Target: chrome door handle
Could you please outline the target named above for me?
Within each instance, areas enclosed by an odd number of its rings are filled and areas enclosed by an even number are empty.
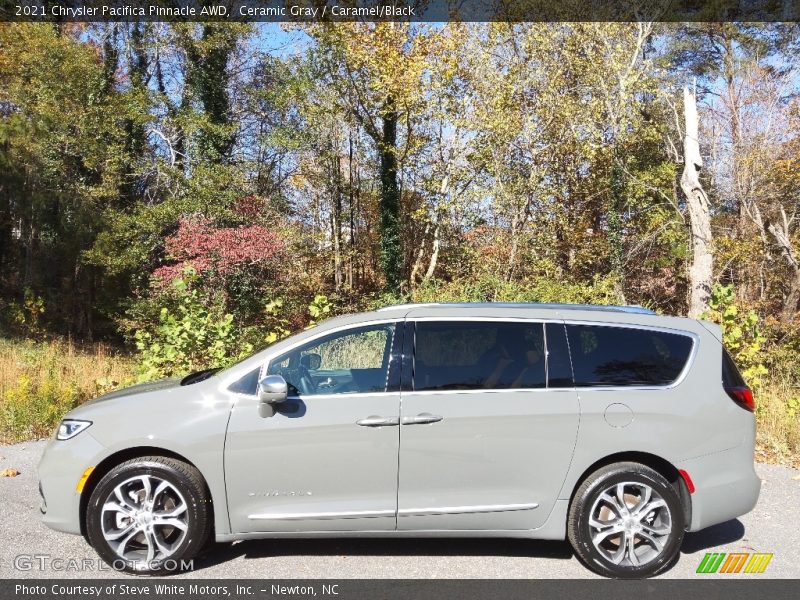
[[[404,425],[423,424],[428,424],[438,422],[443,420],[443,416],[434,415],[427,413],[422,413],[416,416],[403,417],[402,422]]]
[[[360,426],[372,427],[391,426],[395,426],[399,425],[399,417],[394,417],[369,416],[369,417],[356,421],[356,424]]]

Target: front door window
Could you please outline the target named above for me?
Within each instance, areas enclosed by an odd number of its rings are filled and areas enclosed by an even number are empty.
[[[335,394],[372,393],[395,391],[389,377],[395,328],[394,324],[388,323],[350,329],[338,332],[313,340],[274,359],[269,365],[268,374],[282,375],[289,385],[291,396],[307,396]]]

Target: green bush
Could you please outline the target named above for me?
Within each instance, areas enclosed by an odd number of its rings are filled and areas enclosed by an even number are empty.
[[[8,304],[3,311],[3,317],[5,321],[12,329],[29,333],[37,333],[41,331],[42,320],[45,310],[44,299],[36,294],[31,288],[26,287],[24,291],[24,298],[22,304],[15,301]]]
[[[137,348],[140,352],[139,379],[143,381],[174,376],[206,368],[228,366],[253,351],[252,346],[241,339],[234,324],[232,314],[223,312],[217,305],[209,306],[198,290],[192,286],[196,273],[191,269],[185,269],[183,277],[173,280],[171,290],[160,297],[167,305],[160,308],[157,323],[146,325],[136,331],[134,337]]]
[[[422,284],[411,293],[411,300],[415,302],[519,302],[613,304],[621,303],[621,299],[616,291],[616,281],[611,277],[595,276],[591,282],[579,283],[545,277],[541,277],[518,282],[509,282],[498,277],[488,275],[475,279],[459,279],[447,281],[432,279]],[[385,297],[381,301],[391,300]]]
[[[763,377],[768,371],[764,364],[762,348],[766,339],[760,328],[758,315],[752,310],[744,310],[736,303],[733,285],[714,284],[709,302],[709,310],[704,313],[702,318],[721,325],[723,336],[723,343],[730,353],[749,385],[755,389],[763,383]]]

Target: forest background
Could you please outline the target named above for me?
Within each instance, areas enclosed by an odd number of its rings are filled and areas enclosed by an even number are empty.
[[[348,23],[304,25],[193,23],[2,24],[0,35],[0,439],[9,442],[47,435],[66,409],[120,385],[226,364],[326,317],[406,301],[503,301],[638,304],[665,314],[702,317],[722,324],[726,343],[756,393],[760,456],[800,464],[800,30],[796,24],[683,23],[401,24]],[[709,225],[702,231],[685,185],[686,105],[697,98],[701,168],[696,187]]]

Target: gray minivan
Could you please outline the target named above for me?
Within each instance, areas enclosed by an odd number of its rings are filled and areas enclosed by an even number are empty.
[[[694,531],[741,516],[754,508],[761,487],[753,466],[755,427],[752,396],[721,343],[720,328],[703,321],[657,315],[637,307],[489,303],[405,305],[331,319],[273,345],[234,366],[146,384],[107,394],[68,413],[47,448],[39,466],[43,521],[55,530],[84,535],[103,559],[117,569],[148,575],[173,571],[211,543],[254,538],[400,536],[408,537],[477,536],[569,540],[580,560],[593,571],[611,577],[648,577],[666,570],[677,557],[685,531]]]

